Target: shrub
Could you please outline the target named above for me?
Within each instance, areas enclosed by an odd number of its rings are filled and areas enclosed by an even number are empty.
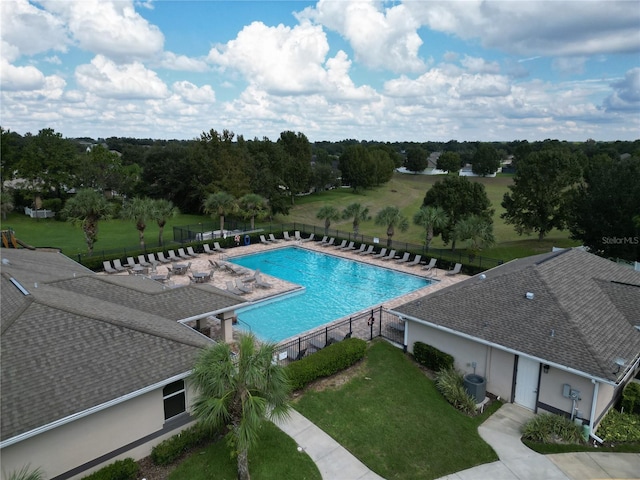
[[[522,433],[525,439],[540,443],[562,443],[581,444],[585,442],[582,433],[582,426],[575,423],[568,418],[558,415],[545,413],[537,416],[527,422],[523,427]]]
[[[468,394],[464,388],[463,375],[451,367],[440,370],[436,375],[435,385],[438,390],[449,403],[457,409],[469,415],[473,415],[477,412],[475,400]]]
[[[293,391],[301,389],[316,379],[329,376],[347,368],[363,358],[366,350],[367,345],[365,341],[357,338],[350,338],[331,345],[321,350],[298,361],[292,363],[285,367],[288,375],[291,387]]]
[[[635,414],[618,412],[617,410],[611,409],[601,422],[598,428],[597,433],[605,442],[640,442],[640,415]]]
[[[185,453],[191,449],[216,439],[218,435],[213,430],[204,427],[199,423],[189,428],[184,430],[153,447],[151,453],[151,459],[154,464],[159,465],[169,465],[178,459]]]
[[[432,346],[421,342],[415,342],[414,344],[413,353],[415,360],[420,364],[435,372],[445,369],[453,368],[454,362],[454,358],[448,354],[443,352]]]
[[[62,209],[63,205],[63,200],[59,198],[52,198],[48,199],[44,199],[42,202],[42,209],[49,210],[50,210],[57,213],[58,212]]]
[[[131,458],[125,458],[127,459],[117,461],[83,478],[82,480],[136,480],[139,470],[139,465]]]
[[[640,383],[632,382],[627,384],[623,391],[621,403],[621,407],[623,412],[634,414],[640,414]]]

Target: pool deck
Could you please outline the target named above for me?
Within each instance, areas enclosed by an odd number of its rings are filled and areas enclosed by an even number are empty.
[[[202,253],[196,258],[175,263],[190,263],[189,275],[199,272],[208,272],[213,269],[209,261],[231,260],[236,257],[282,248],[295,246],[318,252],[395,270],[429,279],[436,280],[432,284],[380,304],[369,306],[366,311],[380,307],[391,309],[413,299],[418,298],[461,281],[468,276],[461,274],[447,276],[445,270],[433,269],[428,272],[423,269],[424,265],[409,266],[405,263],[398,263],[394,260],[384,260],[368,255],[359,255],[353,250],[341,250],[334,247],[324,247],[318,242],[283,241],[266,245],[260,243],[228,249],[223,252],[209,255]],[[255,302],[297,290],[300,286],[263,273],[261,273],[262,280],[271,284],[271,288],[265,288],[253,287],[251,291],[238,297],[247,302]],[[249,275],[236,275],[229,271],[214,268],[212,278],[205,284],[227,292],[227,283],[250,276],[253,271],[249,270]],[[167,285],[173,288],[189,285],[191,281],[188,275],[172,275]],[[214,319],[209,325],[211,338],[216,338],[220,327]],[[164,275],[168,273],[167,265],[159,264],[152,273],[156,275]],[[349,317],[344,317],[329,323],[337,322]],[[127,275],[127,272],[110,275]],[[286,339],[278,343],[285,343]],[[354,312],[354,317],[359,312]],[[299,334],[292,338],[298,338]]]

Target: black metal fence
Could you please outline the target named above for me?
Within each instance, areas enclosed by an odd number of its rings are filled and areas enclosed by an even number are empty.
[[[288,339],[278,344],[278,363],[283,365],[300,359],[332,344],[348,338],[359,338],[369,341],[376,337],[382,337],[400,345],[404,345],[404,321],[381,306],[359,313],[349,318],[329,324],[293,339]]]

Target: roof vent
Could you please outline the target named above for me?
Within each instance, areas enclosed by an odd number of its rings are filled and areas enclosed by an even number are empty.
[[[527,299],[532,300],[534,297],[534,293],[530,292],[526,292],[525,297]]]

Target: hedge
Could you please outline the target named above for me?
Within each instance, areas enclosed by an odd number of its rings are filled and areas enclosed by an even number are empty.
[[[453,368],[454,364],[454,357],[430,345],[418,341],[414,343],[413,352],[413,356],[417,362],[435,372],[436,372]]]
[[[125,458],[127,459],[117,461],[89,475],[82,478],[82,480],[136,480],[139,472],[139,465],[131,458]]]
[[[151,459],[154,464],[159,465],[169,465],[178,459],[185,453],[191,449],[198,446],[203,445],[207,442],[212,441],[218,438],[220,433],[204,427],[199,423],[189,428],[184,430],[153,447],[151,453]]]
[[[290,364],[285,367],[293,391],[301,389],[316,379],[329,376],[345,369],[351,366],[364,357],[367,346],[366,341],[356,338],[350,338],[331,345],[315,353]]]
[[[632,382],[624,388],[622,396],[621,405],[623,411],[627,413],[640,414],[640,383]]]

